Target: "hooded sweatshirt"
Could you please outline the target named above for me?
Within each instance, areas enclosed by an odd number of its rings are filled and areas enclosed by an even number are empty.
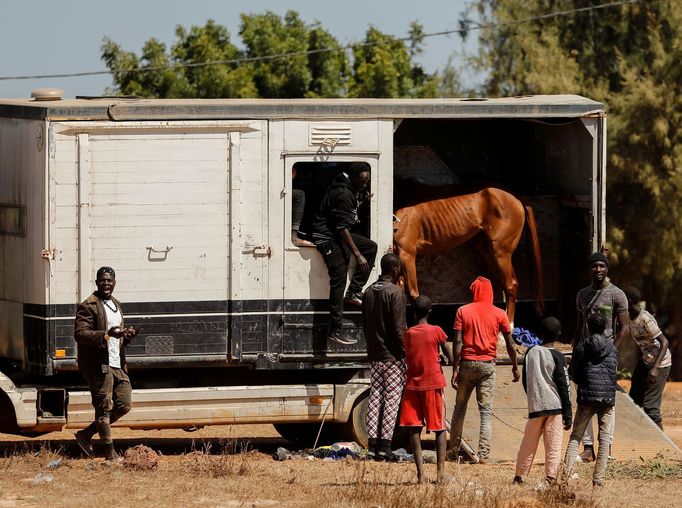
[[[577,385],[577,400],[579,405],[600,406],[614,406],[617,386],[617,375],[618,353],[616,348],[612,341],[603,335],[595,334],[588,337],[576,346],[573,356],[573,380]]]
[[[369,362],[384,362],[402,360],[405,356],[403,341],[404,334],[407,327],[406,322],[406,304],[404,290],[392,282],[389,275],[381,275],[377,281],[367,288],[363,297],[363,321]]]
[[[564,355],[555,349],[538,345],[530,348],[524,356],[522,378],[523,387],[527,394],[529,418],[561,414],[564,425],[570,426],[572,422],[571,402],[566,364]]]
[[[346,173],[340,173],[333,180],[322,199],[319,210],[314,218],[312,237],[315,244],[321,244],[338,237],[338,231],[342,229],[349,229],[358,222],[358,197]]]
[[[473,296],[473,302],[458,308],[454,325],[454,330],[462,332],[463,343],[461,356],[462,360],[491,361],[497,357],[497,337],[499,332],[510,333],[511,329],[507,315],[503,310],[493,305],[493,291],[490,279],[480,276],[469,286]]]

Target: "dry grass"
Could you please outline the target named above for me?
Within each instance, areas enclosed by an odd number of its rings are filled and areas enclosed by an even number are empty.
[[[663,458],[647,461],[609,463],[606,487],[595,492],[591,486],[592,464],[577,464],[580,479],[566,487],[557,487],[542,491],[535,490],[543,475],[541,466],[534,467],[524,486],[511,486],[514,470],[512,464],[482,466],[446,464],[446,473],[454,478],[447,485],[415,484],[416,474],[413,463],[391,464],[344,460],[335,462],[299,459],[275,462],[266,451],[280,445],[271,426],[207,427],[189,435],[179,430],[149,431],[114,430],[114,439],[126,439],[133,444],[143,443],[153,447],[181,441],[187,446],[158,446],[164,451],[184,449],[190,453],[161,455],[156,469],[143,471],[108,465],[100,459],[91,460],[68,455],[61,445],[74,443],[72,430],[50,435],[46,446],[33,453],[26,444],[36,444],[24,438],[2,435],[5,445],[19,444],[19,451],[0,456],[0,508],[11,507],[41,506],[76,508],[117,504],[133,507],[161,506],[168,507],[299,506],[317,508],[330,506],[399,508],[417,506],[441,507],[464,506],[502,508],[576,507],[580,508],[622,506],[634,507],[677,506],[682,485],[682,467],[679,462]],[[669,412],[665,430],[671,434],[682,429],[682,420],[673,421],[672,414],[682,414],[682,389],[677,389],[664,403],[663,410]],[[37,474],[52,475],[52,482],[34,483]],[[435,465],[426,465],[427,478],[435,479]],[[255,449],[240,436],[252,436],[258,445]],[[60,466],[51,470],[47,464],[59,459]],[[211,443],[192,446],[192,438],[198,443]]]
[[[573,487],[558,485],[543,491],[535,491],[511,485],[509,481],[501,484],[498,474],[503,470],[508,470],[508,466],[494,466],[488,470],[496,474],[494,483],[485,481],[482,477],[465,475],[472,470],[453,466],[455,474],[448,483],[441,485],[430,483],[420,485],[414,484],[414,470],[403,470],[401,474],[387,475],[381,470],[376,469],[372,463],[357,463],[354,479],[344,488],[336,490],[336,500],[355,506],[380,506],[384,508],[405,508],[422,505],[437,508],[449,508],[453,506],[489,507],[504,508],[529,508],[570,506],[588,508],[599,506],[591,494],[578,496]]]
[[[462,505],[476,507],[514,508],[559,507],[590,507],[616,505],[641,506],[671,506],[677,502],[677,492],[682,486],[679,474],[643,476],[639,465],[640,475],[634,478],[626,463],[610,464],[611,478],[603,489],[595,493],[591,488],[590,465],[578,465],[581,480],[567,487],[554,487],[541,492],[533,489],[543,475],[540,467],[534,468],[525,486],[512,486],[513,468],[511,464],[483,466],[446,464],[446,473],[453,478],[447,485],[426,484],[416,485],[414,465],[378,463],[348,460],[330,461],[297,459],[279,462],[237,440],[228,440],[213,448],[207,447],[183,455],[161,456],[156,470],[143,471],[109,465],[101,460],[75,459],[58,452],[43,449],[36,453],[16,453],[0,459],[0,506],[48,506],[81,507],[105,504],[117,499],[129,506],[266,506],[280,504],[291,506],[344,506],[398,508],[417,506],[448,507]],[[658,465],[645,465],[644,470],[658,471],[673,470],[669,461]],[[34,484],[33,480],[39,473],[52,475],[54,481]],[[427,466],[427,477],[435,478],[435,466]],[[47,464],[61,458],[60,467],[48,469]]]
[[[181,463],[189,476],[207,476],[211,478],[238,477],[254,476],[262,471],[253,459],[257,452],[250,450],[248,442],[230,440],[219,444],[219,450],[217,454],[212,453],[212,445],[207,443],[202,450],[196,450],[186,455],[186,460]]]

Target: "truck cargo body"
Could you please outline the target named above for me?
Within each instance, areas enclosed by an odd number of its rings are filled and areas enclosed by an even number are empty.
[[[323,416],[342,423],[366,388],[366,357],[360,310],[346,308],[358,344],[347,346],[327,343],[329,276],[318,250],[291,243],[291,190],[304,189],[307,203],[302,228],[305,235],[327,184],[353,161],[370,164],[372,200],[363,215],[363,232],[379,244],[379,257],[391,249],[394,210],[445,186],[461,192],[488,184],[505,188],[535,208],[543,253],[546,307],[567,320],[574,319],[573,298],[585,276],[584,259],[604,238],[604,165],[605,115],[601,104],[576,96],[540,96],[487,100],[123,100],[0,101],[0,350],[5,392],[26,393],[23,408],[37,404],[20,428],[38,430],[41,412],[52,414],[54,426],[84,424],[82,381],[78,375],[73,331],[76,305],[93,292],[96,268],[110,265],[117,271],[116,297],[122,301],[126,323],[143,329],[127,350],[137,407],[120,423],[135,426],[180,426],[196,421],[202,424],[247,421],[317,421]],[[457,306],[468,301],[467,285],[477,273],[492,275],[473,248],[466,247],[418,260],[420,289],[436,302],[435,319],[448,329]],[[521,286],[517,323],[533,322],[532,297],[523,244],[513,259]],[[247,401],[251,396],[281,410],[245,409],[217,414],[234,400]],[[172,391],[188,394],[143,418],[142,400],[170,400]],[[163,413],[192,400],[201,408],[164,422]],[[305,401],[300,412],[285,407],[297,397]],[[348,403],[330,403],[336,390],[342,390]],[[378,275],[378,261],[369,281]],[[41,399],[54,410],[39,407]]]

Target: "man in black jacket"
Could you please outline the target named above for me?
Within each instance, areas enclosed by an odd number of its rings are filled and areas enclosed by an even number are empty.
[[[363,297],[363,319],[371,381],[366,423],[369,440],[369,451],[376,453],[376,458],[384,458],[390,455],[392,439],[406,377],[405,352],[403,340],[406,329],[406,302],[404,290],[396,284],[401,270],[400,258],[392,252],[383,256],[381,260],[381,277],[367,289]]]
[[[330,307],[330,321],[328,339],[341,344],[353,344],[358,341],[342,335],[344,295],[351,254],[356,257],[357,265],[345,296],[345,302],[354,305],[362,306],[362,290],[368,279],[374,264],[378,245],[367,237],[351,232],[351,228],[359,223],[358,214],[359,199],[358,195],[366,190],[370,180],[369,163],[357,162],[350,165],[347,170],[337,175],[327,190],[321,202],[320,208],[314,220],[312,238],[317,248],[322,255],[328,270],[330,281],[329,303]]]
[[[599,447],[593,475],[593,485],[597,487],[603,485],[605,471],[608,461],[608,453],[615,414],[615,402],[617,383],[618,352],[613,342],[603,335],[606,327],[606,319],[603,314],[595,313],[587,316],[587,326],[590,335],[574,348],[573,359],[572,380],[577,384],[577,408],[572,431],[564,460],[565,477],[570,478],[575,463],[579,445],[587,425],[596,413],[599,427]]]
[[[77,343],[77,360],[78,366],[90,389],[95,413],[95,421],[75,435],[77,443],[90,458],[94,455],[91,443],[94,434],[98,433],[105,447],[105,459],[115,461],[118,457],[113,444],[110,425],[129,412],[132,405],[132,390],[128,376],[124,346],[138,333],[134,327],[125,328],[120,302],[112,296],[116,283],[114,270],[109,267],[101,267],[97,272],[97,290],[83,302],[78,305],[75,323],[75,339]]]

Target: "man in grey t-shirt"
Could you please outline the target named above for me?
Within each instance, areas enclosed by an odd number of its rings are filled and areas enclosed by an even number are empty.
[[[588,259],[590,272],[591,284],[579,291],[576,298],[577,318],[577,325],[573,340],[573,348],[587,336],[586,322],[588,315],[598,313],[606,317],[606,328],[604,332],[604,336],[614,341],[615,345],[619,350],[629,332],[628,302],[624,292],[607,279],[609,260],[602,252],[595,252]],[[592,422],[589,423],[583,438],[584,451],[580,455],[582,460],[587,462],[595,460],[594,444],[594,434]],[[612,442],[613,428],[610,433],[609,442]]]
[[[613,340],[617,348],[620,348],[629,329],[628,308],[628,301],[623,291],[607,279],[608,269],[608,258],[600,252],[595,252],[589,258],[591,284],[578,292],[576,299],[576,306],[578,311],[576,332],[573,339],[574,346],[586,336],[585,322],[588,315],[595,313],[603,314],[607,322],[604,336]]]

